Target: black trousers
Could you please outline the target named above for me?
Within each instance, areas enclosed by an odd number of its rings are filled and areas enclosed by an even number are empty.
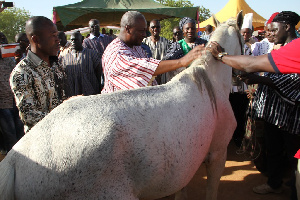
[[[275,189],[279,188],[282,184],[285,171],[285,169],[289,169],[288,174],[290,177],[288,178],[292,181],[291,183],[292,193],[296,191],[295,188],[295,173],[294,173],[297,168],[297,164],[298,160],[294,156],[300,147],[300,138],[298,135],[294,135],[282,130],[276,126],[265,121],[264,127],[265,131],[264,130],[266,148],[267,154],[268,181],[268,185]]]
[[[231,104],[237,123],[237,126],[235,131],[233,135],[233,139],[237,145],[238,146],[240,146],[241,143],[243,138],[244,138],[245,131],[246,115],[247,107],[248,109],[249,99],[247,98],[247,94],[239,93],[231,93],[229,97],[229,100]]]

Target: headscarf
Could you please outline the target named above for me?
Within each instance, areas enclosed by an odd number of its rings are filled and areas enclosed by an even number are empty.
[[[287,24],[290,24],[292,26],[296,26],[300,20],[300,16],[296,13],[291,11],[283,11],[281,12],[277,15],[276,15],[272,21],[273,22],[279,22]]]
[[[193,23],[196,27],[196,21],[194,19],[187,17],[185,17],[181,19],[179,23],[179,26],[181,30],[183,30],[183,26],[188,23]]]

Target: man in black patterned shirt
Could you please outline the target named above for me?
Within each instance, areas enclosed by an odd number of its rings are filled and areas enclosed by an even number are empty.
[[[65,99],[64,90],[64,73],[62,68],[58,65],[56,56],[60,47],[59,45],[58,32],[56,27],[50,19],[40,16],[29,18],[26,23],[25,30],[31,46],[31,50],[29,50],[26,58],[19,62],[12,72],[10,78],[10,85],[15,97],[17,106],[19,109],[21,119],[25,126],[25,131],[27,132]]]

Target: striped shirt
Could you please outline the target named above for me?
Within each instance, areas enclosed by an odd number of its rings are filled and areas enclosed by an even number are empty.
[[[128,47],[125,43],[118,38],[114,40],[109,44],[105,51],[103,55],[102,61],[103,69],[105,80],[104,87],[101,93],[108,93],[120,90],[132,89],[147,86],[151,78],[159,64],[160,60],[157,60],[152,58],[148,58],[145,52],[141,46],[135,46],[132,48]]]
[[[300,98],[300,77],[296,74],[283,74],[267,73],[265,76],[270,78],[273,82],[277,89],[276,90],[272,88],[265,85],[260,84],[256,92],[253,104],[254,116],[258,118],[261,118],[270,123],[277,126],[283,130],[287,131],[293,134],[300,134],[300,108],[299,104]]]
[[[9,57],[7,58],[0,58],[0,109],[4,109],[13,108],[13,99],[14,97],[12,92],[10,86],[9,80],[10,74],[15,66],[16,65],[13,58]]]
[[[88,38],[84,39],[83,44],[82,44],[84,48],[86,48],[96,50],[100,57],[101,58],[105,50],[108,45],[113,39],[109,36],[102,34],[101,33],[99,37],[97,37],[91,34]]]
[[[66,96],[69,97],[79,95],[85,95],[85,96],[89,95],[100,94],[101,88],[100,90],[101,77],[102,73],[101,62],[100,58],[95,50],[83,48],[83,51],[76,51],[73,49],[63,56],[59,56],[59,60],[64,69],[67,76],[67,83]]]

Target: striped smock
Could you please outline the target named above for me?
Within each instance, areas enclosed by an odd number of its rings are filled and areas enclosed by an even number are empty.
[[[152,58],[148,58],[145,52],[141,46],[133,46],[133,48],[128,47],[125,43],[118,38],[115,38],[107,47],[103,55],[102,59],[102,63],[105,83],[104,82],[104,87],[101,93],[108,93],[120,90],[133,89],[141,87],[147,86],[151,78],[159,64],[161,60],[157,60]]]
[[[270,78],[273,82],[277,89],[276,90],[268,86],[260,84],[256,92],[253,104],[254,116],[258,118],[261,118],[270,123],[277,126],[283,130],[287,131],[293,134],[300,134],[300,107],[299,103],[300,99],[300,79],[298,74],[283,74],[267,73],[265,76]]]

